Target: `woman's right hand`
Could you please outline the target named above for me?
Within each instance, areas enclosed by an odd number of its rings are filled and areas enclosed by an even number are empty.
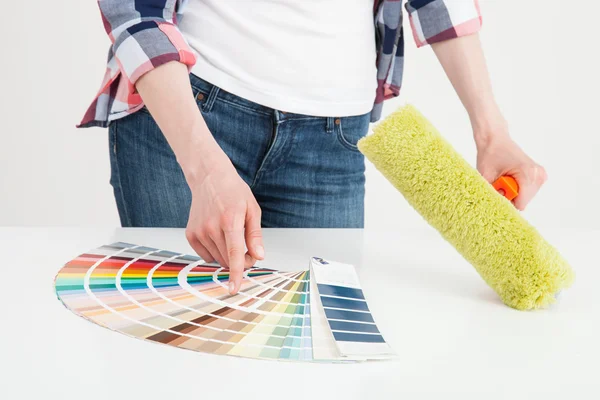
[[[192,194],[192,203],[186,231],[186,237],[193,249],[207,262],[217,261],[220,265],[229,267],[230,271],[229,292],[234,295],[239,289],[243,275],[244,268],[253,265],[255,261],[264,258],[264,250],[261,229],[261,210],[249,187],[240,177],[234,167],[228,159],[223,159],[209,171],[197,177],[189,183]],[[247,246],[248,252],[244,251]]]
[[[211,262],[215,260],[230,269],[230,293],[235,294],[239,289],[243,275],[244,267],[253,265],[256,260],[265,258],[261,232],[261,211],[250,189],[240,177],[229,159],[214,139],[200,112],[192,92],[187,67],[179,62],[173,61],[159,66],[144,75],[137,81],[136,86],[146,105],[174,152],[185,176],[192,193],[192,203],[186,231],[186,236],[193,249],[206,261]],[[246,255],[245,246],[249,249]]]

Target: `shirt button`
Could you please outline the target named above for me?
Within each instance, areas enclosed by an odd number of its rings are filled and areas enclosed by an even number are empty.
[[[197,97],[196,95],[197,100],[201,101],[202,100],[204,99],[204,94],[200,93],[198,93]]]
[[[334,122],[336,126],[337,125],[340,125],[341,121],[339,118],[336,118]]]

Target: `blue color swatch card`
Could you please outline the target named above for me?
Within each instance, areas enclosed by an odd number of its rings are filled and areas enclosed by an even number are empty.
[[[369,308],[353,265],[334,262],[313,256],[310,265],[310,272],[311,278],[310,287],[313,348],[313,356],[315,360],[322,359],[352,360],[367,359],[386,359],[395,357],[395,353],[387,343],[378,328]]]

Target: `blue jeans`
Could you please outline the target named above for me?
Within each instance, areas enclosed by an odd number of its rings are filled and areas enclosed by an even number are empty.
[[[240,176],[250,187],[262,210],[262,227],[362,228],[364,224],[364,158],[355,145],[368,132],[370,114],[348,117],[316,117],[283,112],[262,106],[229,93],[195,76],[190,75],[194,95],[204,118],[216,141],[231,160]],[[186,227],[191,203],[191,193],[175,155],[153,118],[145,108],[135,113],[111,123],[109,129],[111,180],[122,226],[127,227]]]

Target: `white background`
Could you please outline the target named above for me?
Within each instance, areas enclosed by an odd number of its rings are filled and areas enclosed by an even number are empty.
[[[79,131],[75,127],[101,84],[108,43],[95,1],[30,1],[15,6],[0,25],[3,55],[0,64],[0,113],[2,124],[0,151],[0,225],[66,225],[117,226],[119,222],[110,185],[106,130],[98,128]],[[600,113],[599,45],[597,27],[600,5],[594,1],[579,2],[574,6],[559,0],[481,0],[484,18],[483,40],[498,101],[510,124],[513,136],[533,158],[547,168],[550,180],[524,215],[536,225],[576,228],[599,226],[600,166],[600,130],[597,117]],[[386,115],[404,102],[412,102],[426,115],[468,160],[474,163],[475,152],[467,117],[430,48],[416,49],[406,20],[407,38],[406,72],[401,98],[386,103]],[[407,231],[424,225],[421,219],[379,173],[369,166],[367,177],[367,228],[397,229]]]

